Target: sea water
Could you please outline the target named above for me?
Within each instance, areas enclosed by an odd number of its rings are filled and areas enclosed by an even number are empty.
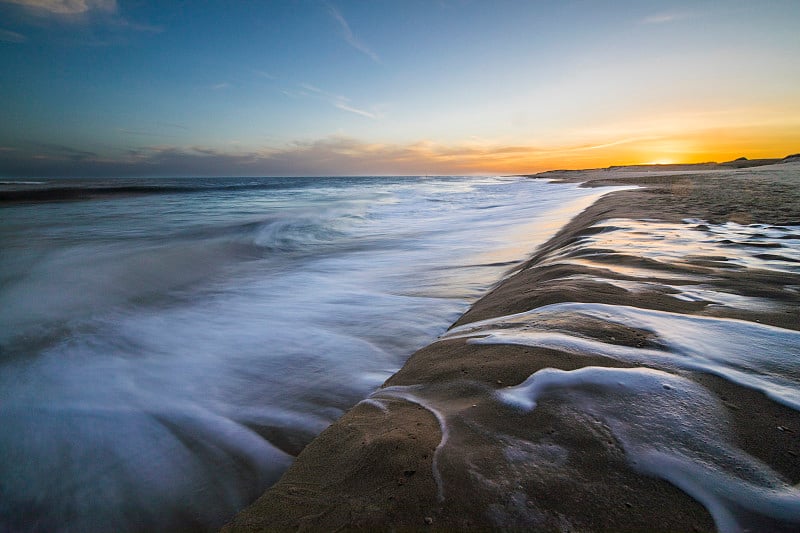
[[[1,183],[0,192],[17,201],[0,203],[0,530],[165,530],[218,527],[277,480],[303,446],[350,407],[370,394],[416,350],[435,339],[474,301],[570,219],[606,191],[515,177],[323,178],[76,180]]]

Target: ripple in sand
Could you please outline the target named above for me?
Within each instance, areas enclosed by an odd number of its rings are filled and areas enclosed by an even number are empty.
[[[797,234],[800,230],[797,226],[781,227],[759,224],[743,225],[732,222],[716,225],[689,218],[682,225],[648,220],[610,219],[597,224],[571,244],[540,264],[563,263],[597,267],[625,276],[644,278],[652,276],[678,278],[692,279],[696,269],[683,271],[682,267],[702,266],[713,269],[735,267],[793,273],[800,273],[800,241]],[[630,260],[620,261],[632,257],[639,259],[634,265]],[[764,249],[777,250],[767,254]]]

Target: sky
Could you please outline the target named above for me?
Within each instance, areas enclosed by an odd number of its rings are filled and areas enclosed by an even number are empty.
[[[194,176],[504,174],[640,163],[682,163],[785,156],[800,150],[800,0],[656,1],[287,0],[283,1],[0,0],[0,176]]]

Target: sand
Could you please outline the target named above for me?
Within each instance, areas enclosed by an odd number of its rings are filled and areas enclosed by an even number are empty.
[[[731,265],[731,258],[693,255],[663,260],[643,248],[603,248],[603,239],[664,226],[692,232],[727,222],[783,227],[800,225],[800,163],[762,163],[676,167],[641,167],[544,173],[533,178],[584,182],[585,186],[638,185],[637,189],[611,193],[580,214],[539,250],[523,268],[500,283],[457,321],[453,333],[418,351],[371,399],[357,405],[306,447],[280,481],[224,528],[229,531],[372,529],[501,529],[651,531],[694,531],[733,530],[751,525],[772,530],[797,531],[797,517],[757,517],[733,504],[733,519],[714,505],[724,497],[690,487],[674,470],[653,471],[646,455],[616,425],[602,405],[611,405],[624,419],[627,400],[634,415],[641,406],[648,418],[659,417],[635,394],[615,396],[600,386],[588,385],[579,392],[591,403],[556,393],[541,396],[533,410],[510,409],[497,395],[545,368],[573,371],[589,368],[593,377],[604,375],[597,368],[653,368],[668,393],[674,387],[700,391],[685,408],[706,405],[696,420],[688,414],[666,430],[689,435],[681,453],[708,453],[709,461],[758,466],[755,473],[741,475],[750,485],[731,485],[734,493],[752,485],[772,487],[757,493],[785,493],[791,507],[800,501],[791,486],[800,483],[800,412],[748,385],[679,363],[675,367],[604,355],[595,350],[560,346],[482,343],[488,329],[470,337],[458,337],[468,324],[501,317],[497,327],[515,331],[509,315],[542,309],[522,329],[574,339],[610,350],[660,350],[659,341],[648,329],[550,305],[571,302],[633,306],[673,317],[670,313],[737,326],[742,319],[765,331],[800,330],[800,275],[796,271]],[[744,305],[712,305],[699,298],[677,298],[675,286],[686,286],[743,299]],[[776,245],[759,241],[757,227],[751,245],[765,248],[749,252],[755,261],[792,263]],[[665,396],[655,393],[644,402],[664,401]],[[768,472],[771,480],[763,481],[759,472]]]

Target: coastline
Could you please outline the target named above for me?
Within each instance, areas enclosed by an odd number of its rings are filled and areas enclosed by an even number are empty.
[[[721,427],[727,428],[720,440],[731,450],[756,461],[788,487],[800,483],[800,415],[789,399],[770,397],[756,386],[737,383],[727,367],[681,366],[682,362],[660,364],[559,344],[564,335],[612,353],[655,353],[663,348],[647,328],[591,315],[595,307],[646,310],[658,318],[680,320],[684,317],[734,327],[775,328],[792,333],[800,328],[800,273],[770,266],[793,263],[771,240],[757,236],[781,227],[800,226],[800,164],[788,163],[742,168],[638,168],[551,172],[534,177],[595,185],[638,185],[638,189],[609,193],[578,215],[537,251],[527,264],[474,304],[451,328],[451,333],[419,351],[368,400],[362,401],[308,445],[281,480],[224,528],[230,532],[272,529],[531,527],[542,529],[636,530],[649,529],[711,531],[742,523],[748,513],[731,514],[717,494],[685,486],[686,481],[635,463],[631,445],[600,412],[574,409],[570,400],[549,397],[524,415],[506,410],[496,397],[544,369],[577,370],[605,368],[615,372],[645,367],[692,390],[701,389]],[[754,230],[743,248],[733,248],[727,233],[706,246],[731,250],[729,257],[666,249],[653,256],[647,246],[655,236],[680,245],[683,230],[705,234],[729,229],[726,223]],[[516,316],[543,309],[525,328],[560,336],[551,346],[527,342],[484,342],[504,328],[514,332]],[[615,237],[635,238],[644,234],[644,248],[609,248]],[[786,518],[762,518],[774,531],[798,526],[793,514]],[[709,298],[738,296],[742,302],[716,305]],[[527,454],[520,464],[509,459],[509,450]],[[609,402],[613,400],[604,388],[596,397]]]

